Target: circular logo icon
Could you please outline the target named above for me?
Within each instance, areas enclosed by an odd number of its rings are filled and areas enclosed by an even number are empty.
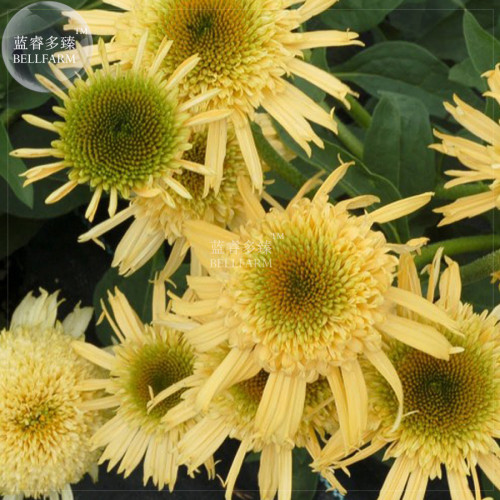
[[[83,18],[70,7],[58,2],[44,1],[29,5],[18,11],[10,20],[4,32],[2,42],[2,56],[7,69],[13,78],[22,85],[37,92],[49,92],[37,79],[35,75],[42,75],[52,80],[54,76],[50,68],[50,63],[55,65],[70,79],[76,76],[83,68],[83,59],[90,58],[91,53],[92,39],[90,31]],[[70,11],[72,19],[72,28],[68,30],[68,15]],[[82,50],[76,49],[79,44]]]

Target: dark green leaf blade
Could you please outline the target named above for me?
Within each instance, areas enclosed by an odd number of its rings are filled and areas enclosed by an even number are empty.
[[[450,69],[449,77],[451,81],[454,81],[463,85],[474,88],[481,92],[485,91],[487,86],[485,80],[480,75],[474,66],[471,59],[467,58]]]
[[[472,14],[466,11],[463,18],[463,25],[464,35],[468,52],[473,65],[479,74],[483,73],[494,68],[500,57],[500,42],[491,35],[485,30],[481,26]]]
[[[384,177],[392,182],[399,191],[403,197],[410,196],[433,190],[435,182],[435,160],[433,151],[428,147],[433,141],[428,111],[420,101],[414,98],[394,93],[385,93],[375,109],[372,122],[366,136],[365,145],[364,162],[371,171]]]
[[[335,67],[332,72],[341,79],[355,83],[367,92],[376,97],[380,97],[380,92],[392,92],[407,95],[421,100],[427,108],[431,115],[445,118],[447,114],[443,106],[443,101],[450,100],[455,92],[472,105],[481,106],[481,100],[469,89],[455,82],[450,81],[448,77],[449,67],[425,49],[413,43],[397,41],[390,41],[376,44],[362,51],[348,61]]]
[[[363,32],[371,29],[378,25],[387,15],[401,4],[403,0],[343,0],[324,12],[321,17],[323,22],[333,29],[345,30],[350,29],[357,32]]]

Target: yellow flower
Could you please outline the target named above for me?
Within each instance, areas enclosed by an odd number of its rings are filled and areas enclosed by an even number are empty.
[[[281,444],[261,439],[254,426],[257,410],[269,376],[263,369],[257,372],[251,367],[252,373],[243,371],[238,374],[241,381],[225,388],[215,397],[201,419],[181,439],[179,445],[179,461],[187,465],[190,473],[197,469],[207,458],[213,455],[226,438],[236,439],[241,442],[225,482],[227,499],[231,498],[237,478],[247,451],[261,452],[259,474],[260,499],[265,500],[272,500],[279,489],[281,498],[289,497],[292,489],[292,457],[293,443]],[[318,436],[322,438],[338,429],[333,398],[326,379],[322,377],[307,386],[303,412],[300,404],[288,410],[294,412],[299,421],[298,431],[294,437],[296,446],[306,448],[312,453],[319,453],[320,446]],[[173,427],[198,414],[196,407],[196,398],[199,390],[228,354],[231,348],[224,344],[200,355],[196,361],[192,385],[183,395],[184,401],[165,415],[162,422]],[[159,405],[165,396],[171,396],[168,390],[157,395],[155,403]],[[342,486],[336,482],[337,488],[343,490]]]
[[[191,108],[214,96],[215,91],[205,91],[186,102],[179,101],[179,84],[199,61],[199,57],[192,57],[182,62],[165,82],[160,67],[171,46],[166,40],[158,44],[158,50],[147,69],[140,65],[147,38],[146,33],[141,40],[132,67],[124,71],[120,65],[109,65],[107,52],[101,39],[99,46],[100,60],[103,67],[95,71],[86,63],[87,79],[78,79],[72,84],[57,67],[51,66],[55,76],[67,89],[67,93],[42,75],[37,77],[40,83],[62,100],[63,106],[52,108],[64,121],[50,122],[32,115],[23,115],[29,123],[58,134],[59,138],[51,142],[51,147],[38,149],[24,148],[13,151],[12,156],[25,158],[56,157],[57,162],[29,169],[26,173],[25,186],[67,168],[69,181],[48,196],[45,203],[54,203],[69,193],[79,184],[89,184],[94,192],[85,216],[92,220],[103,192],[110,192],[109,211],[111,217],[116,212],[118,194],[127,199],[132,194],[152,195],[160,191],[167,204],[174,205],[170,190],[187,199],[191,196],[184,186],[175,178],[175,174],[185,169],[207,174],[206,167],[182,159],[183,153],[191,147],[189,137],[193,127],[222,119],[229,114],[223,110],[194,114]],[[85,62],[85,54],[79,49],[80,58]]]
[[[238,146],[233,134],[229,138],[224,165],[224,177],[218,193],[213,190],[205,191],[204,175],[191,171],[185,171],[178,175],[174,174],[174,178],[184,185],[192,197],[188,199],[172,192],[173,207],[160,195],[149,197],[136,197],[131,200],[130,206],[109,219],[96,226],[80,237],[79,241],[95,240],[130,217],[134,217],[134,221],[123,237],[116,250],[112,266],[119,266],[119,272],[128,276],[137,270],[152,257],[165,241],[174,245],[164,272],[164,277],[171,276],[182,262],[189,247],[183,233],[183,225],[186,220],[197,219],[205,220],[223,227],[240,224],[243,216],[243,204],[237,185],[240,177],[248,178],[247,172]],[[191,140],[193,147],[183,155],[185,160],[195,163],[203,163],[205,155],[207,134],[198,131]],[[195,273],[197,267],[192,257],[192,269]]]
[[[309,122],[314,122],[336,132],[337,126],[330,114],[283,77],[291,75],[303,78],[349,106],[345,96],[354,93],[334,76],[323,70],[304,61],[304,50],[320,47],[362,45],[356,33],[332,30],[309,32],[296,31],[303,23],[330,7],[336,0],[110,0],[108,4],[121,8],[123,12],[98,10],[78,11],[94,34],[113,35],[109,44],[111,57],[126,63],[133,59],[134,49],[141,34],[148,29],[150,35],[145,54],[145,61],[151,58],[164,36],[174,41],[169,57],[164,60],[163,67],[169,75],[181,61],[196,54],[200,56],[200,62],[182,84],[182,94],[191,97],[207,90],[220,89],[219,93],[207,104],[209,109],[228,108],[234,110],[230,118],[210,125],[207,158],[207,165],[212,172],[222,171],[228,121],[232,122],[254,185],[260,190],[263,183],[262,170],[250,127],[256,109],[261,106],[282,125],[298,144],[310,155],[310,141],[322,147],[322,141],[313,130]],[[70,29],[79,26],[79,18],[67,11]],[[213,177],[213,185],[217,188],[218,174]]]
[[[434,358],[422,352],[392,341],[388,342],[388,354],[401,379],[405,396],[404,416],[399,427],[395,430],[392,424],[398,408],[398,403],[387,383],[374,372],[368,377],[374,412],[380,420],[379,428],[371,436],[371,444],[353,457],[333,465],[345,467],[389,445],[385,457],[395,459],[380,493],[379,500],[399,500],[404,494],[404,500],[422,500],[429,480],[441,476],[443,466],[446,471],[452,500],[473,500],[473,495],[468,486],[468,475],[472,476],[476,500],[481,498],[476,466],[480,467],[496,487],[500,488],[500,449],[494,439],[500,437],[500,323],[493,313],[474,314],[471,305],[460,302],[461,288],[458,264],[448,259],[448,267],[441,275],[437,305],[454,319],[462,336],[458,336],[436,325],[446,337],[462,348],[462,352],[452,355],[448,361]],[[403,259],[401,273],[404,288],[420,294],[420,283],[413,259],[407,255]],[[439,262],[442,255],[438,252],[430,269],[428,299],[433,300],[439,277]],[[421,317],[422,328],[427,328],[430,324]]]
[[[68,500],[73,498],[70,485],[79,481],[85,473],[90,473],[96,480],[98,452],[91,450],[90,442],[91,434],[102,424],[103,416],[83,412],[81,407],[92,393],[81,396],[77,387],[83,379],[95,377],[100,373],[95,367],[75,354],[70,346],[73,339],[82,337],[92,315],[92,309],[77,307],[61,322],[57,320],[57,292],[50,295],[41,289],[39,298],[29,293],[14,311],[9,329],[0,331],[0,457],[0,493],[8,500],[21,500],[26,497],[59,499]]]
[[[328,200],[328,193],[343,176],[350,165],[344,163],[332,173],[311,200],[303,197],[316,180],[307,183],[285,210],[277,205],[267,214],[253,195],[248,184],[241,183],[248,222],[234,233],[201,221],[186,222],[185,234],[200,262],[207,269],[209,276],[188,276],[188,285],[198,300],[184,300],[173,295],[172,311],[182,317],[193,318],[201,324],[188,327],[181,319],[179,327],[198,350],[207,350],[227,341],[232,349],[197,393],[196,406],[197,410],[207,410],[211,402],[223,389],[265,370],[269,374],[255,418],[255,432],[265,441],[283,443],[293,441],[302,415],[307,386],[322,376],[328,379],[335,402],[346,449],[358,443],[367,424],[367,393],[359,359],[363,355],[387,378],[402,402],[400,382],[391,363],[382,351],[382,323],[394,326],[388,335],[400,335],[400,326],[389,313],[389,308],[398,305],[431,317],[453,329],[454,323],[438,308],[422,298],[391,286],[397,262],[388,252],[392,249],[381,232],[371,229],[372,224],[386,222],[410,213],[427,203],[431,195],[425,194],[396,202],[359,217],[350,214],[348,209],[365,207],[378,200],[370,195],[349,199],[333,205]],[[424,349],[447,359],[452,345],[445,341]],[[417,333],[401,340],[410,343]]]
[[[180,438],[196,422],[192,418],[170,430],[160,421],[166,412],[177,405],[181,399],[184,380],[192,375],[195,356],[192,348],[177,331],[158,325],[146,325],[141,322],[122,293],[116,289],[114,296],[109,292],[109,300],[115,319],[111,317],[103,304],[103,310],[119,341],[109,349],[100,349],[88,343],[74,342],[74,348],[82,356],[109,372],[109,377],[102,379],[90,379],[80,384],[82,390],[104,389],[109,395],[88,401],[85,405],[86,410],[116,408],[114,415],[91,437],[95,447],[105,447],[99,463],[109,460],[108,471],[119,463],[118,472],[128,476],[144,458],[144,485],[151,477],[154,484],[161,490],[166,484],[172,492],[178,475],[178,457],[177,444]],[[153,301],[153,319],[164,311],[164,287],[156,283]],[[150,400],[164,389],[173,387],[177,389],[154,408],[150,409]],[[207,456],[206,467],[210,474],[213,468],[213,460]]]
[[[438,151],[457,158],[468,170],[450,170],[445,173],[456,178],[444,184],[446,188],[479,181],[492,181],[487,192],[463,197],[450,204],[439,208],[434,211],[444,214],[440,226],[452,223],[466,218],[470,218],[495,208],[500,209],[500,124],[494,121],[481,112],[473,108],[455,96],[455,107],[449,103],[445,103],[446,110],[450,112],[457,122],[483,142],[483,144],[465,138],[452,136],[435,131],[435,135],[442,140],[442,144],[435,144],[431,146]],[[500,105],[500,64],[495,69],[485,73],[490,90],[483,95],[494,98]]]

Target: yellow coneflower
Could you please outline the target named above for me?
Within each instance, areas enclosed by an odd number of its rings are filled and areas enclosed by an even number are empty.
[[[300,423],[293,442],[282,445],[271,441],[262,440],[255,428],[255,418],[269,375],[263,369],[256,373],[240,372],[239,376],[242,380],[221,391],[213,400],[203,418],[184,435],[179,444],[179,461],[187,465],[190,473],[196,470],[208,457],[212,456],[222,443],[229,437],[241,441],[225,483],[227,489],[226,498],[231,498],[237,478],[247,451],[261,452],[259,475],[260,499],[265,500],[272,500],[279,490],[279,498],[290,498],[292,487],[292,452],[294,445],[306,448],[316,454],[320,448],[318,436],[324,437],[338,429],[333,398],[326,379],[322,377],[309,385],[303,403],[297,402],[297,408],[290,408],[289,412],[294,412]],[[190,389],[186,390],[183,396],[184,401],[166,414],[163,420],[168,426],[176,426],[187,419],[197,415],[196,400],[199,389],[214,372],[230,351],[228,345],[222,345],[200,355],[196,363]],[[171,390],[157,396],[155,403],[161,403],[165,395],[170,398]],[[340,484],[335,483],[337,488],[344,491]]]
[[[350,214],[348,209],[365,207],[377,200],[370,195],[346,200],[334,205],[328,201],[328,194],[350,166],[344,163],[330,175],[311,200],[303,197],[312,184],[308,182],[285,209],[277,206],[267,214],[253,195],[249,185],[241,184],[248,222],[234,233],[201,221],[186,222],[185,234],[199,260],[211,276],[188,278],[188,283],[198,300],[190,301],[173,296],[172,311],[182,317],[195,318],[201,325],[190,330],[181,320],[179,327],[198,350],[205,350],[228,341],[232,349],[197,393],[196,409],[207,410],[212,400],[221,390],[265,370],[269,374],[255,418],[255,432],[265,440],[273,438],[277,443],[289,442],[296,433],[301,417],[307,385],[324,375],[329,382],[335,401],[346,448],[357,444],[367,423],[367,394],[359,357],[364,355],[388,380],[402,402],[401,385],[392,365],[382,350],[381,324],[393,326],[389,334],[400,337],[401,326],[389,312],[390,307],[398,305],[415,311],[453,329],[454,324],[441,309],[418,296],[391,286],[398,259],[388,253],[392,249],[381,232],[371,229],[372,224],[386,222],[413,212],[428,202],[431,197],[429,193],[396,202],[359,217]],[[449,341],[422,346],[423,350],[447,359],[451,348]],[[400,340],[411,343],[418,336],[416,331]],[[433,329],[433,336],[440,339],[442,335]]]
[[[82,406],[92,394],[81,395],[77,387],[81,380],[98,376],[100,372],[92,365],[75,354],[71,347],[71,341],[82,337],[92,315],[92,309],[76,307],[62,322],[57,320],[57,293],[49,294],[44,290],[40,290],[40,296],[27,295],[13,313],[9,329],[0,331],[0,457],[0,495],[9,500],[21,500],[25,497],[45,498],[69,500],[73,498],[71,484],[79,481],[88,472],[96,481],[98,452],[91,450],[90,437],[103,421],[101,414],[89,414],[82,411]]]
[[[460,302],[461,286],[458,264],[448,259],[448,267],[441,275],[437,305],[454,318],[462,337],[453,334],[440,326],[444,335],[463,348],[463,352],[452,355],[448,361],[434,358],[422,352],[392,341],[388,341],[388,355],[400,377],[405,395],[404,410],[405,415],[397,429],[392,426],[399,405],[387,383],[374,372],[368,377],[375,415],[380,419],[380,425],[372,436],[371,444],[354,456],[335,465],[345,467],[376,452],[389,444],[385,457],[395,459],[378,498],[382,500],[423,500],[429,479],[441,476],[443,466],[446,472],[452,500],[482,500],[476,467],[480,467],[496,487],[500,487],[500,449],[494,438],[500,438],[500,324],[494,314],[474,313],[471,305]],[[420,282],[412,258],[406,255],[400,274],[403,278],[403,287],[420,294]],[[439,251],[430,268],[428,298],[432,301],[439,278],[439,262],[442,255]],[[468,476],[472,476],[474,495],[469,488]],[[419,317],[424,328],[428,327],[428,322]],[[329,452],[321,458],[328,461]],[[338,446],[337,454],[342,454]]]
[[[99,463],[109,460],[108,471],[119,463],[118,472],[128,476],[144,458],[144,485],[151,477],[154,484],[161,490],[166,484],[172,492],[178,473],[178,459],[177,444],[180,438],[195,422],[192,418],[170,430],[160,421],[166,412],[177,405],[181,399],[182,390],[175,392],[149,412],[149,402],[158,393],[192,375],[195,356],[193,350],[178,331],[156,325],[146,325],[141,322],[122,293],[116,289],[114,295],[109,294],[109,302],[114,314],[114,321],[103,304],[103,309],[120,343],[111,346],[112,353],[107,349],[100,349],[88,343],[74,342],[74,348],[79,354],[109,372],[108,378],[86,380],[80,384],[81,390],[103,389],[108,395],[98,399],[89,400],[84,406],[87,411],[116,407],[116,413],[92,437],[93,446],[105,447]],[[156,283],[153,302],[153,319],[165,311],[164,288]],[[210,475],[213,469],[213,461],[207,456],[206,465]]]
[[[234,134],[229,136],[226,155],[224,162],[224,177],[218,193],[212,190],[205,192],[205,177],[201,174],[191,171],[186,171],[174,176],[190,193],[191,198],[187,199],[172,192],[174,207],[167,203],[162,196],[144,197],[139,196],[132,199],[129,207],[118,213],[110,219],[96,226],[80,237],[79,241],[95,240],[130,217],[135,219],[117,247],[112,265],[118,266],[121,274],[130,275],[150,259],[165,241],[174,245],[165,269],[165,277],[171,276],[182,262],[189,246],[183,235],[183,225],[186,220],[205,220],[224,227],[239,223],[243,216],[243,203],[237,186],[239,177],[249,178],[238,146]],[[185,160],[195,163],[203,163],[205,154],[207,136],[206,132],[197,132],[191,140],[193,147],[183,155]],[[192,270],[195,274],[196,265],[192,257]]]
[[[42,75],[36,78],[62,101],[62,105],[52,108],[64,121],[50,122],[32,115],[24,115],[25,120],[34,125],[58,134],[59,138],[51,142],[51,147],[38,149],[24,148],[13,151],[12,156],[26,158],[55,157],[59,161],[30,169],[24,174],[27,178],[25,185],[42,179],[67,168],[69,181],[48,196],[45,203],[54,203],[69,193],[79,184],[89,184],[94,191],[85,216],[92,220],[103,192],[110,192],[109,213],[115,215],[118,194],[126,199],[132,194],[152,195],[159,191],[167,203],[173,205],[172,192],[189,199],[190,194],[174,175],[186,169],[199,173],[207,173],[206,167],[182,159],[183,153],[191,147],[189,137],[193,127],[222,119],[229,114],[223,110],[193,113],[193,107],[215,95],[215,90],[205,91],[184,102],[179,100],[179,84],[200,60],[197,56],[185,59],[166,80],[160,68],[172,44],[165,40],[158,44],[158,51],[146,69],[141,63],[147,39],[147,32],[140,41],[133,64],[127,71],[117,64],[110,66],[104,44],[101,39],[99,46],[101,69],[94,70],[89,66],[81,49],[78,54],[85,65],[87,78],[70,82],[56,66],[51,67],[60,84],[67,88],[67,93]]]
[[[218,172],[222,169],[228,123],[232,122],[254,185],[261,190],[263,181],[261,167],[250,126],[255,110],[261,106],[282,125],[298,144],[310,155],[311,150],[309,142],[322,146],[322,142],[309,123],[314,122],[336,132],[337,126],[330,114],[283,77],[292,75],[305,79],[350,107],[345,96],[354,93],[334,76],[304,60],[304,50],[320,47],[362,45],[356,33],[332,30],[309,32],[296,31],[302,24],[332,6],[337,0],[108,0],[108,4],[121,8],[124,12],[98,10],[78,11],[94,34],[113,35],[109,47],[112,58],[126,63],[131,62],[138,39],[146,29],[151,33],[145,52],[145,60],[151,59],[164,36],[174,41],[169,57],[162,64],[168,75],[182,61],[196,54],[200,56],[200,62],[182,84],[182,93],[190,97],[214,88],[222,90],[207,104],[209,109],[229,108],[234,111],[229,119],[210,125],[206,165],[213,171]],[[70,20],[68,27],[75,30],[81,21],[72,12],[66,12]],[[220,175],[214,175],[214,188]]]
[[[466,218],[470,218],[495,208],[500,209],[500,124],[491,119],[481,112],[473,108],[455,96],[455,107],[449,103],[445,103],[446,110],[451,113],[457,122],[485,143],[483,144],[471,140],[442,133],[435,131],[435,135],[442,140],[442,144],[435,144],[431,147],[443,153],[457,158],[469,170],[450,170],[445,173],[456,178],[444,184],[446,188],[479,181],[492,181],[489,187],[489,191],[460,198],[448,205],[439,208],[434,211],[444,214],[440,226],[452,223]],[[483,74],[487,77],[490,90],[483,95],[494,98],[500,105],[500,65],[496,65],[495,69]]]

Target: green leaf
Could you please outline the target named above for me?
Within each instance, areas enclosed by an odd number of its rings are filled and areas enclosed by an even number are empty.
[[[487,86],[485,79],[481,78],[479,73],[474,66],[471,59],[467,58],[450,69],[449,75],[449,79],[463,85],[474,88],[481,92],[485,91]]]
[[[443,106],[443,101],[450,100],[455,92],[472,105],[481,106],[481,101],[471,90],[448,79],[448,67],[425,49],[413,43],[396,41],[390,41],[377,44],[362,51],[347,62],[335,67],[332,72],[341,79],[355,83],[373,96],[380,97],[381,92],[393,92],[414,97],[422,101],[432,115],[444,118],[448,115]]]
[[[322,21],[331,28],[343,30],[350,29],[356,32],[363,32],[371,29],[379,24],[385,17],[388,14],[402,3],[402,0],[343,0],[324,12],[321,16]]]
[[[8,86],[8,91],[2,101],[5,107],[11,110],[17,110],[21,111],[34,109],[40,106],[50,99],[53,95],[49,92],[36,92],[25,87],[13,80]]]
[[[463,18],[463,27],[464,35],[468,52],[473,65],[477,71],[481,74],[489,70],[493,69],[500,56],[500,42],[491,35],[482,27],[471,13],[466,11]]]
[[[464,60],[467,56],[467,50],[463,33],[463,15],[462,10],[465,6],[476,14],[479,21],[487,30],[495,26],[496,18],[493,9],[499,9],[498,0],[407,0],[396,10],[390,16],[390,23],[401,31],[398,38],[414,41],[431,52],[438,58],[458,62]]]
[[[42,222],[36,220],[19,218],[5,214],[0,216],[0,260],[11,254],[18,249],[26,245],[42,226]]]
[[[113,292],[116,286],[127,298],[132,307],[144,323],[149,323],[151,320],[153,286],[150,281],[154,279],[156,273],[162,269],[165,264],[165,260],[163,248],[160,248],[153,258],[146,264],[131,276],[127,278],[119,275],[117,269],[111,268],[104,274],[94,290],[93,303],[96,320],[102,315],[102,308],[100,302],[102,298],[107,305],[107,291]],[[97,336],[104,345],[111,345],[111,339],[113,335],[112,329],[106,319],[96,326]]]
[[[319,476],[315,473],[313,473],[309,465],[311,461],[309,455],[305,449],[297,448],[293,450],[293,456],[292,469],[293,473],[292,484],[292,500],[311,500],[316,494]]]
[[[434,152],[428,147],[433,141],[428,112],[422,102],[414,98],[398,94],[388,93],[383,95],[375,109],[372,122],[366,136],[364,152],[364,162],[371,171],[382,176],[391,181],[403,197],[410,196],[433,190],[435,183],[435,163]]]
[[[19,175],[27,170],[22,160],[10,156],[9,153],[13,149],[6,129],[4,125],[0,123],[0,156],[1,160],[0,169],[0,174],[5,180],[14,194],[22,203],[28,207],[33,207],[34,198],[32,185],[23,189],[23,182]]]
[[[406,39],[410,39],[415,40],[419,38],[425,38],[425,35],[447,18],[453,15],[458,8],[457,4],[452,0],[405,0],[399,7],[390,14],[389,19],[391,25],[401,31],[401,35]]]
[[[463,36],[461,24],[462,14],[461,10],[456,10],[442,20],[434,27],[416,40],[416,43],[424,47],[440,59],[448,59],[454,61],[461,61],[467,56],[467,52]]]
[[[492,285],[490,278],[487,279],[468,284],[463,286],[462,297],[462,301],[473,305],[475,311],[479,313],[486,309],[491,311],[494,307],[500,303],[500,292],[498,287],[498,283]]]

